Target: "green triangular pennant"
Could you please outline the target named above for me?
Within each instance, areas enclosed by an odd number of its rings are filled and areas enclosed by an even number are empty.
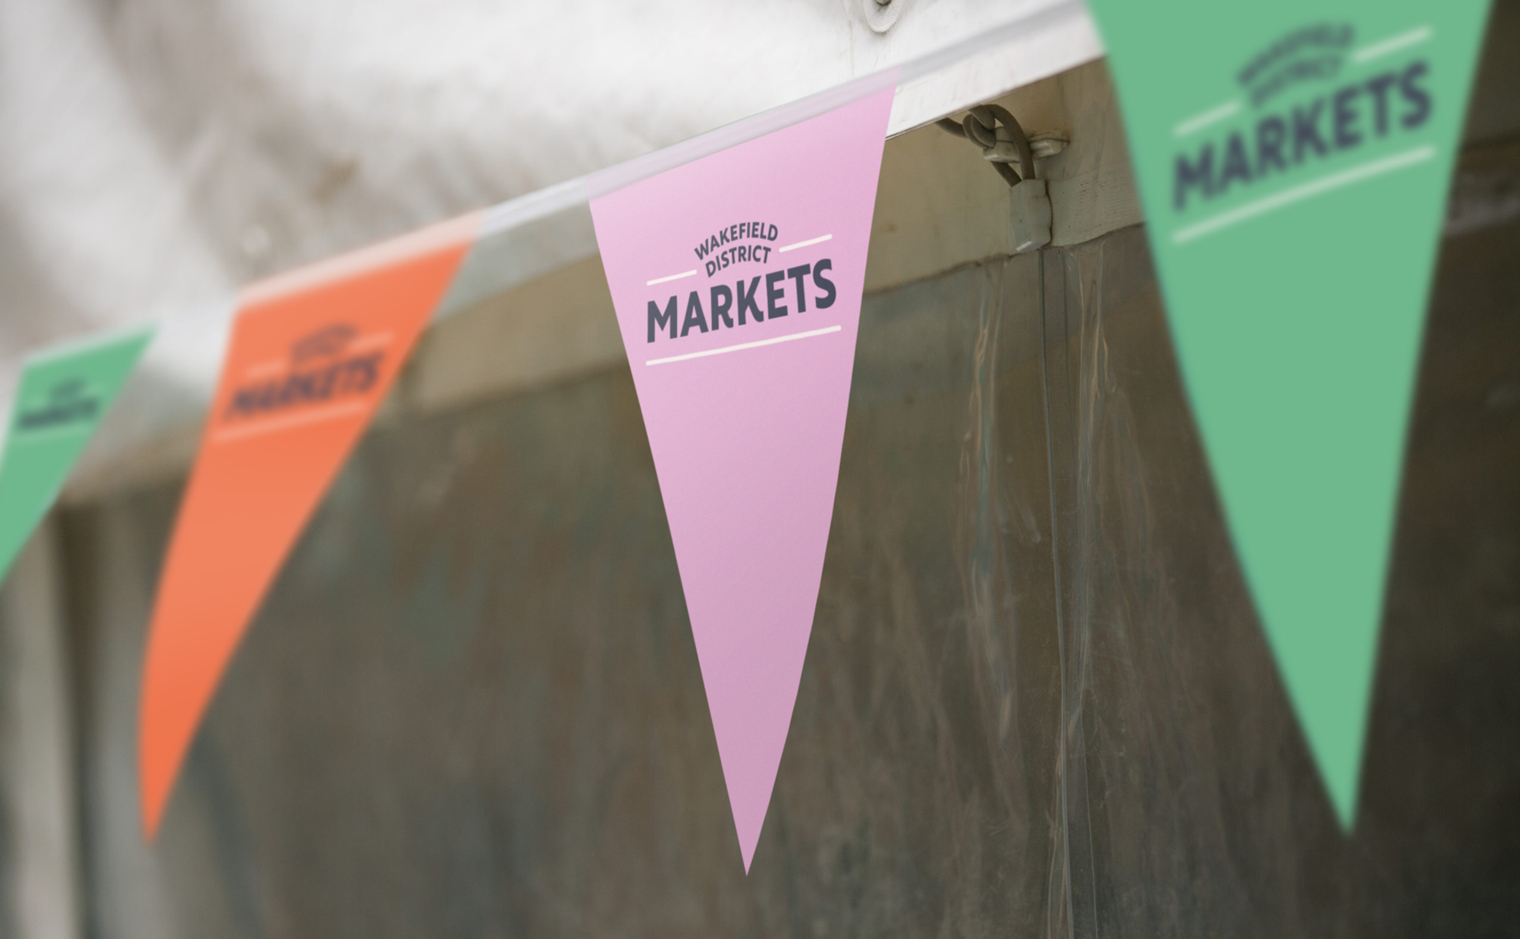
[[[4,578],[16,556],[55,499],[74,464],[138,360],[152,334],[151,328],[144,328],[47,351],[27,359],[17,390],[0,461],[0,582]]]
[[[1307,0],[1225,5],[1204,0],[1091,0],[1118,90],[1179,360],[1241,563],[1293,704],[1343,827],[1352,826],[1406,427],[1435,252],[1487,6],[1486,1]]]

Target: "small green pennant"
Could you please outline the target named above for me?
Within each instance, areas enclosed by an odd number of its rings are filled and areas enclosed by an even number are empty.
[[[18,388],[0,462],[0,581],[57,496],[77,458],[91,438],[153,334],[151,326],[83,343],[46,351],[27,359]]]
[[[1178,357],[1241,565],[1293,704],[1342,824],[1352,828],[1398,486],[1427,298],[1448,186],[1487,10],[1487,0],[1284,0],[1267,4],[1221,4],[1204,0],[1091,0],[1120,98]]]

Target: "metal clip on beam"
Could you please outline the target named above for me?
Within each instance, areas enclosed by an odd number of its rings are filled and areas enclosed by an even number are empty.
[[[1046,182],[1037,178],[1034,148],[1021,126],[1007,109],[995,104],[973,107],[960,123],[948,117],[937,122],[939,127],[980,147],[984,156],[1012,188],[1010,223],[1014,253],[1034,251],[1051,243],[1053,215]],[[1048,156],[1058,151],[1065,142],[1052,139],[1039,141],[1044,144],[1042,156]]]
[[[972,108],[961,122],[946,117],[937,122],[938,126],[956,136],[970,140],[983,149],[983,155],[1012,187],[1024,180],[1037,178],[1033,152],[1029,139],[1010,111],[1000,105],[990,104]],[[1017,171],[1012,167],[1016,163],[1020,167]]]

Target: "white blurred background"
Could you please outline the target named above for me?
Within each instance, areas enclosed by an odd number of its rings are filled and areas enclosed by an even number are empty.
[[[6,402],[25,351],[70,335],[225,303],[235,287],[270,273],[587,173],[981,32],[1031,4],[962,0],[774,0],[768,3],[575,0],[551,3],[394,0],[224,0],[195,4],[163,0],[6,0],[0,4],[0,403]]]

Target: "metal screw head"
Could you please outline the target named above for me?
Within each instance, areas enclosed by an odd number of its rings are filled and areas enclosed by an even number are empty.
[[[909,0],[861,0],[861,7],[868,25],[874,32],[885,33],[895,24]]]

